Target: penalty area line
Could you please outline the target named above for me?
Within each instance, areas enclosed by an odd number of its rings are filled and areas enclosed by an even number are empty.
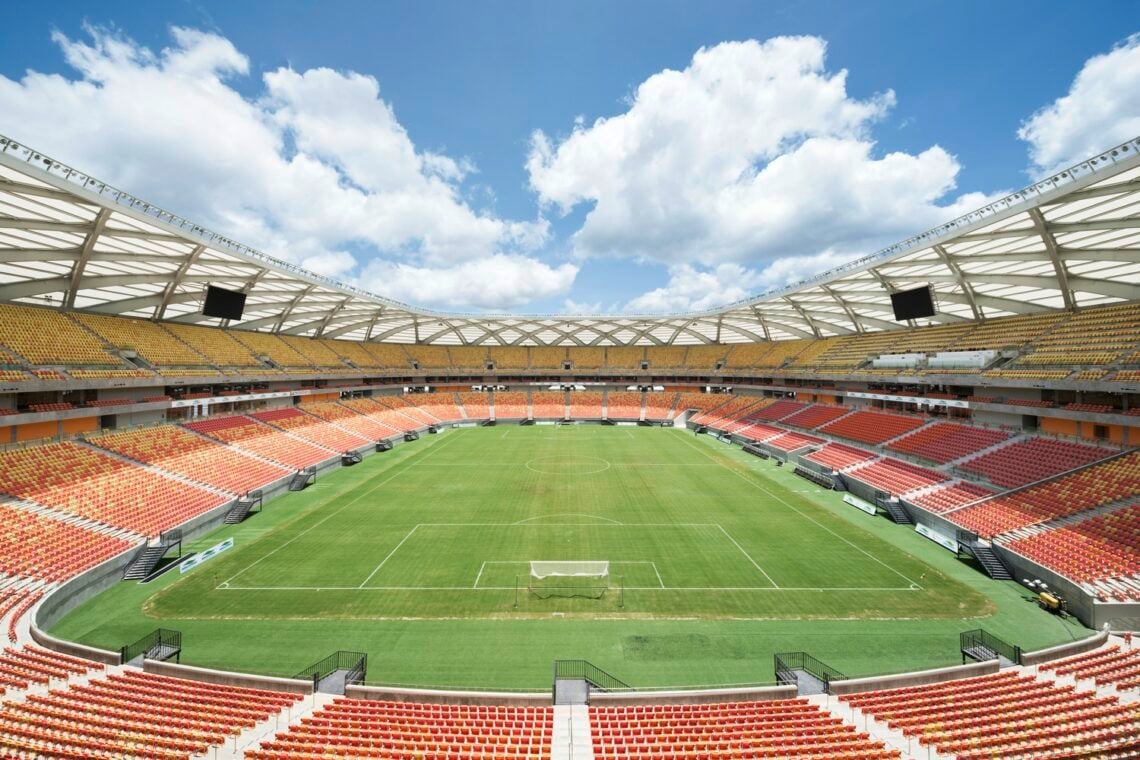
[[[359,588],[363,588],[376,574],[383,566],[399,549],[417,530],[421,526],[418,524],[412,528],[412,529],[389,553],[377,566],[360,585]]]

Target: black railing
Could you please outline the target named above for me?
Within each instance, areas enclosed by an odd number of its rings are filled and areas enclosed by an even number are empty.
[[[981,661],[1003,658],[1015,664],[1020,664],[1022,652],[1021,647],[1005,641],[989,633],[983,629],[974,629],[960,633],[960,647],[963,664],[968,658]]]
[[[794,672],[803,671],[819,680],[828,689],[832,680],[846,680],[847,676],[836,669],[818,660],[805,652],[781,652],[774,655],[774,668],[778,684],[798,684],[798,679]]]
[[[741,447],[743,452],[759,457],[762,459],[768,459],[770,456],[768,452],[752,444],[745,444]]]
[[[146,658],[166,660],[175,657],[179,660],[182,646],[182,635],[180,631],[160,628],[155,630],[132,643],[121,647],[120,651],[121,663],[125,664],[131,662],[141,655]]]
[[[556,682],[561,679],[583,679],[593,686],[603,691],[626,690],[633,688],[628,684],[602,670],[586,660],[555,660],[554,665],[554,681]]]
[[[173,528],[160,533],[160,541],[162,545],[171,545],[182,542],[183,532],[181,528]]]
[[[367,673],[367,653],[339,650],[306,668],[293,677],[297,679],[311,680],[316,690],[322,680],[339,671],[345,671],[345,685],[359,684],[363,682]]]

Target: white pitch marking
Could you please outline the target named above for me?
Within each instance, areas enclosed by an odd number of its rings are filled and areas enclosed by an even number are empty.
[[[655,562],[651,562],[655,573],[658,579],[661,589],[665,589],[665,585],[660,574]]]
[[[389,553],[364,581],[360,585],[360,587],[364,587],[384,565],[396,552],[416,531],[421,526],[417,524]]]
[[[625,590],[650,591],[714,592],[861,592],[887,592],[920,591],[924,589],[909,587],[723,587],[633,587],[627,586]],[[215,590],[250,591],[465,591],[514,590],[515,586],[497,587],[444,586],[436,587],[412,586],[373,586],[369,587],[335,586],[286,586],[264,587],[229,586],[224,588],[220,587]]]
[[[566,517],[570,516],[583,517],[600,520],[619,525],[624,523],[609,518],[581,513],[557,513],[555,514],[538,516],[518,521],[513,525],[521,525],[532,521],[541,520],[554,517]]]
[[[364,497],[370,495],[377,489],[408,470],[410,466],[402,469],[356,497],[337,510],[333,512],[273,550],[248,565],[223,583],[228,583],[247,571],[257,564],[289,545],[317,527],[351,506]],[[422,456],[426,457],[432,455],[440,448],[458,437],[454,436],[449,438],[441,444],[435,444],[432,449]]]
[[[787,501],[773,493],[755,481],[733,468],[722,462],[719,462],[723,467],[754,487],[760,490],[806,519],[812,522],[837,538],[851,546],[894,573],[898,575],[909,583],[918,586],[919,590],[924,589],[921,585],[873,555],[798,509]],[[689,441],[686,436],[685,442],[699,451],[701,450]],[[705,456],[716,461],[708,452],[700,451]]]
[[[488,563],[483,562],[477,575],[472,588],[477,590],[479,581],[484,570],[485,566]]]
[[[715,525],[725,536],[730,542],[734,544],[739,551],[771,582],[774,587],[779,588],[778,584],[764,570],[740,544],[719,524]]]

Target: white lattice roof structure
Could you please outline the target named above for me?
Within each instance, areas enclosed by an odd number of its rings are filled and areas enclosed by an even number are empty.
[[[663,315],[547,315],[448,313],[414,307],[321,276],[248,247],[148,203],[0,135],[0,300],[178,322],[218,324],[199,314],[207,283],[247,293],[245,317],[229,327],[333,338],[450,345],[648,345],[727,343],[841,335],[905,327],[892,319],[889,292],[931,284],[940,313],[918,323],[948,323],[1140,299],[1140,137],[948,223],[806,281],[709,311]]]

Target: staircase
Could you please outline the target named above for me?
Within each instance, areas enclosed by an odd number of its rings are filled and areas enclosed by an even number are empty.
[[[884,510],[892,521],[897,524],[909,525],[914,524],[914,520],[902,505],[898,501],[887,499],[880,502],[878,506]]]
[[[181,556],[181,546],[182,534],[180,529],[172,529],[161,534],[156,545],[148,545],[143,547],[126,567],[122,576],[123,580],[143,580],[150,577],[168,551],[175,546],[179,546],[179,556]]]
[[[316,478],[316,467],[310,467],[303,470],[297,471],[291,478],[288,489],[290,491],[302,491],[311,483],[315,482]]]
[[[987,543],[983,543],[977,534],[964,530],[957,531],[958,551],[958,556],[965,554],[972,556],[978,561],[987,575],[996,580],[1012,580],[1013,576],[998,554],[994,552],[991,546]]]
[[[255,499],[247,496],[238,500],[224,518],[224,524],[237,524],[243,521],[248,515],[253,508],[261,503],[260,497]]]

